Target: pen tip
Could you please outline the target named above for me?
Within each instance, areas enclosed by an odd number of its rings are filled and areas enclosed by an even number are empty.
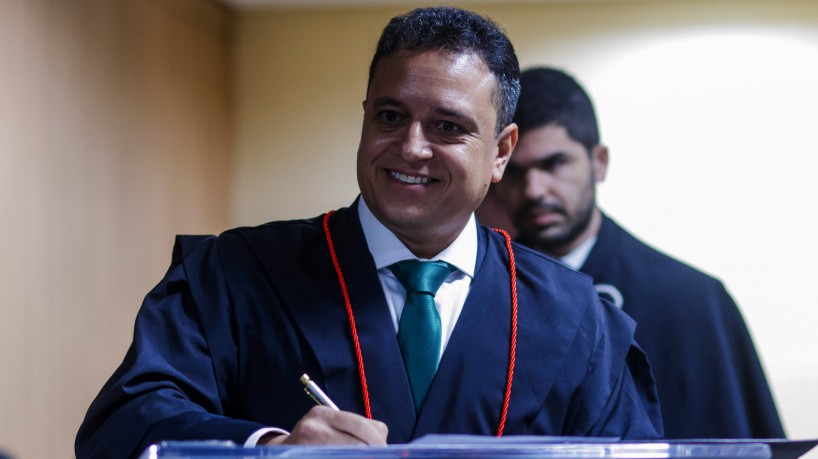
[[[310,381],[310,380],[309,376],[305,373],[300,377],[300,381],[304,384],[308,384]]]

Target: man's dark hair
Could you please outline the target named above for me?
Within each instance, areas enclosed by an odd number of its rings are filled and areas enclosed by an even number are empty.
[[[518,125],[520,137],[529,131],[552,123],[564,127],[571,138],[584,145],[589,153],[600,141],[597,120],[592,102],[587,94],[574,78],[562,71],[550,68],[530,68],[521,73],[521,95],[513,121]]]
[[[497,86],[493,96],[493,102],[497,111],[497,124],[495,130],[495,136],[511,122],[520,92],[519,65],[513,46],[498,24],[487,18],[466,10],[452,7],[417,8],[405,14],[394,17],[383,30],[370,66],[367,90],[371,84],[377,65],[382,58],[404,51],[412,53],[422,53],[428,51],[439,51],[452,54],[475,53],[480,56],[497,80]]]

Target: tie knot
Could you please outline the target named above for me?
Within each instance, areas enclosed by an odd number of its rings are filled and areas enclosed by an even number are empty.
[[[456,268],[448,263],[441,261],[404,260],[390,266],[390,269],[404,287],[408,294],[421,292],[430,294],[434,296],[442,283]]]

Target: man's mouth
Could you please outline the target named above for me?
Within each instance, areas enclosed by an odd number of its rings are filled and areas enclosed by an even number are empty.
[[[557,204],[550,203],[546,203],[541,201],[532,201],[534,202],[529,202],[520,210],[525,213],[534,215],[539,214],[566,214],[565,209],[561,206]]]
[[[409,184],[426,184],[431,182],[431,179],[428,177],[412,176],[404,174],[399,173],[395,171],[390,171],[389,173],[392,177],[401,182]]]
[[[533,222],[538,225],[550,225],[561,219],[567,215],[563,207],[558,205],[541,203],[541,201],[527,204],[518,214],[518,220],[523,220]]]

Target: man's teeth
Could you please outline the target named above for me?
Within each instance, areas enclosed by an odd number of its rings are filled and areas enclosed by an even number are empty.
[[[425,184],[430,182],[430,179],[427,177],[420,177],[410,176],[392,171],[391,174],[393,177],[402,182],[412,184]]]

